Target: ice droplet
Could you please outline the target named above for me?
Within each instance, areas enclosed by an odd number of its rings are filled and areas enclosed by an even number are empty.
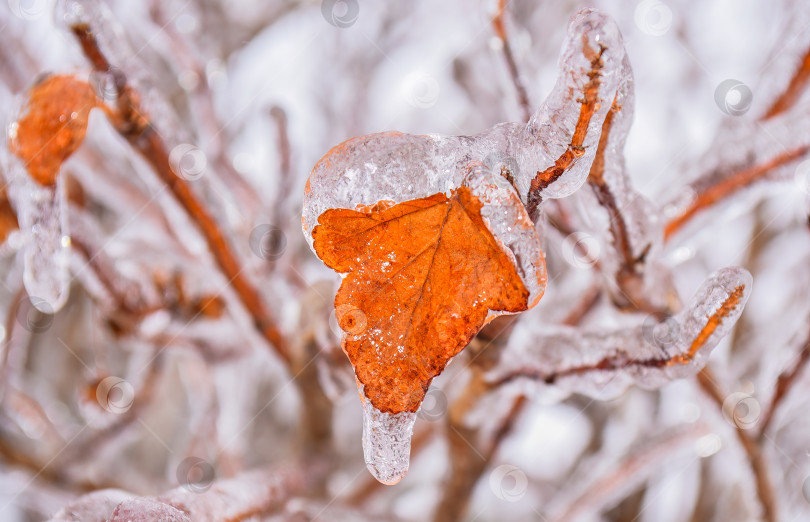
[[[407,473],[409,466],[409,459],[413,429],[417,413],[403,412],[396,414],[385,413],[375,408],[367,398],[362,397],[364,416],[362,442],[365,462],[372,475],[380,482],[387,485],[393,485],[399,482]]]

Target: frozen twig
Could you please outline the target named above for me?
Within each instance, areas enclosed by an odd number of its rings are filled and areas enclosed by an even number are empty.
[[[558,142],[554,144],[556,152],[539,145],[544,150],[543,155],[556,156],[551,165],[537,171],[530,183],[527,194],[527,208],[530,215],[535,216],[539,204],[543,199],[567,196],[578,188],[586,178],[595,154],[603,122],[607,115],[620,78],[620,70],[624,49],[620,33],[613,21],[593,10],[582,10],[570,21],[568,39],[561,53],[558,80],[553,90],[529,122],[529,132],[539,137],[540,133],[549,135],[559,142],[566,139],[567,145],[561,150]]]
[[[313,478],[323,474],[327,468],[320,462],[305,462],[295,466],[251,471],[243,473],[235,478],[205,483],[190,482],[156,497],[135,497],[118,494],[114,495],[116,499],[125,499],[114,506],[105,495],[92,494],[95,502],[88,502],[86,497],[82,497],[53,516],[51,520],[57,522],[74,520],[72,512],[81,507],[83,515],[82,520],[86,522],[123,521],[135,522],[157,520],[184,522],[231,521],[247,520],[257,516],[271,513],[283,507],[287,500],[293,495],[307,490]],[[99,507],[112,510],[102,513]],[[85,518],[92,515],[99,518]]]
[[[109,63],[98,43],[92,28],[85,23],[77,23],[70,27],[95,70],[104,74],[113,74],[118,96],[117,130],[150,164],[154,171],[170,190],[175,198],[187,212],[203,235],[218,266],[238,295],[242,303],[251,315],[256,327],[284,361],[290,363],[290,356],[286,342],[271,316],[259,293],[245,275],[241,263],[221,228],[205,205],[200,201],[187,182],[172,169],[167,148],[148,116],[141,111],[140,96],[126,81],[125,77]]]
[[[503,53],[509,73],[517,95],[518,103],[523,115],[523,121],[528,122],[532,114],[531,105],[526,88],[521,78],[520,72],[516,63],[506,28],[507,0],[498,0],[496,13],[492,20],[493,28],[496,36],[501,42]]]
[[[522,377],[596,397],[612,397],[634,384],[647,388],[656,388],[673,379],[695,374],[704,364],[710,352],[729,331],[740,315],[750,293],[751,276],[742,268],[725,268],[706,280],[695,295],[690,306],[679,314],[661,323],[647,321],[643,326],[617,332],[581,333],[571,328],[560,328],[554,333],[546,333],[535,339],[531,346],[514,343],[507,345],[500,362],[489,374],[488,380],[494,387]]]

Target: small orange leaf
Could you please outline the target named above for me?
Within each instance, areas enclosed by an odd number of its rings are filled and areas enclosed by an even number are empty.
[[[529,293],[515,267],[515,263],[490,231],[481,215],[482,203],[467,186],[461,186],[448,197],[443,193],[395,204],[385,201],[355,210],[331,209],[322,213],[312,233],[315,251],[324,263],[338,272],[347,273],[336,296],[335,305],[338,322],[345,332],[343,346],[355,369],[356,375],[365,395],[375,408],[385,413],[416,412],[432,379],[442,372],[449,360],[463,349],[486,322],[489,311],[520,312],[529,308]]]
[[[28,99],[21,116],[18,121],[14,122],[9,133],[9,149],[24,162],[27,170],[32,178],[42,186],[54,186],[61,165],[81,144],[85,136],[90,112],[92,108],[103,106],[90,84],[86,82],[67,75],[56,75],[48,77],[31,87],[28,93]]]

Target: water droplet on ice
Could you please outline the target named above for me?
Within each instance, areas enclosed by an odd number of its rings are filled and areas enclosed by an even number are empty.
[[[363,398],[364,419],[362,441],[365,461],[368,469],[377,480],[383,484],[392,485],[398,483],[408,472],[412,432],[416,417],[416,413],[406,412],[391,414],[382,412],[375,408],[368,399]]]

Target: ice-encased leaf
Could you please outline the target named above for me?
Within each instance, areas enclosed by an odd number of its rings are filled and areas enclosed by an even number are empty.
[[[498,365],[487,377],[494,382],[504,382],[526,377],[573,392],[603,399],[613,398],[634,384],[646,389],[654,389],[672,380],[695,374],[704,366],[711,351],[730,330],[739,317],[750,294],[752,281],[751,275],[743,268],[729,266],[708,277],[682,312],[662,322],[649,318],[637,327],[621,330],[583,333],[574,328],[557,327],[550,333],[548,325],[521,324],[522,332],[515,331],[501,357]]]

